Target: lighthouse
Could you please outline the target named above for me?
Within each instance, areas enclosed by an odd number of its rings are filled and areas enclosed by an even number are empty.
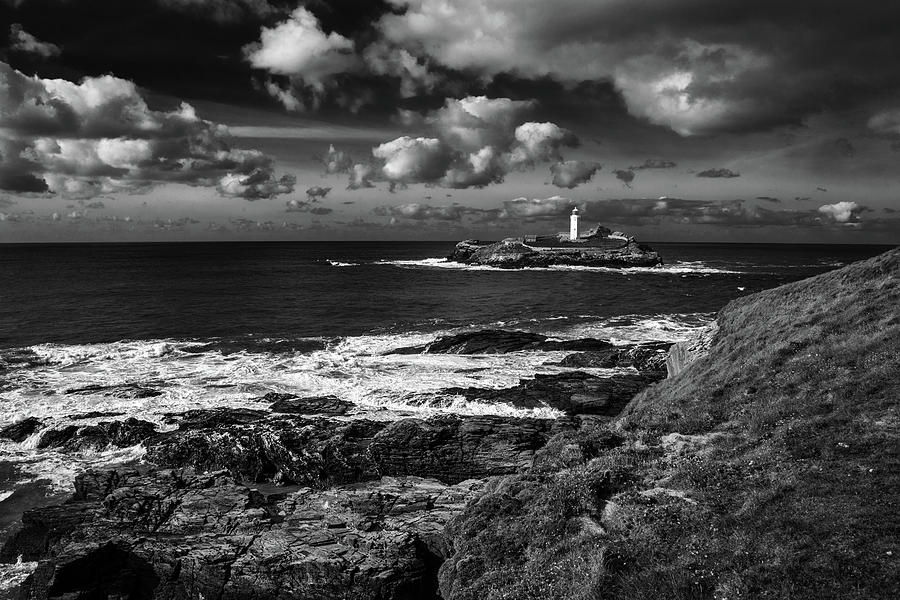
[[[570,233],[569,235],[570,241],[576,241],[579,235],[578,228],[578,224],[579,216],[577,207],[574,207],[570,217]]]

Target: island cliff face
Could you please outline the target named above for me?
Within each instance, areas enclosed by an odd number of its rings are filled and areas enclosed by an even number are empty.
[[[458,243],[449,259],[464,264],[510,268],[543,267],[563,265],[605,267],[619,268],[624,267],[650,267],[662,264],[661,256],[650,247],[636,242],[630,239],[619,247],[611,248],[572,243],[561,247],[538,247],[529,245],[516,238],[508,238],[498,242],[487,243],[476,240],[465,240]]]

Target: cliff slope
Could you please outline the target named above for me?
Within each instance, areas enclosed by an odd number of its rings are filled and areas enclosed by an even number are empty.
[[[879,256],[823,275],[736,300],[721,311],[708,354],[687,365],[682,372],[639,393],[616,422],[559,434],[540,452],[528,473],[495,479],[448,527],[456,553],[441,567],[441,589],[444,599],[563,598],[757,599],[762,598],[900,598],[900,430],[900,249]]]

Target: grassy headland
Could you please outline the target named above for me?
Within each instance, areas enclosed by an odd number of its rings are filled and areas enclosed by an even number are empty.
[[[543,449],[529,472],[496,480],[448,528],[457,553],[441,568],[441,591],[446,600],[582,598],[658,599],[863,599],[900,597],[900,250],[828,273],[733,301],[720,312],[711,351],[677,375],[639,393],[614,424],[598,424],[556,437]]]

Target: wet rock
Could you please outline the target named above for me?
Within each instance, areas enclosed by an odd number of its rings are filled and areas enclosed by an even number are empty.
[[[35,432],[39,430],[42,425],[42,421],[34,417],[29,417],[0,429],[0,438],[11,440],[18,443],[22,442]]]
[[[268,415],[267,411],[242,408],[219,408],[215,409],[203,409],[191,410],[180,413],[173,413],[167,414],[167,421],[171,423],[178,423],[180,429],[194,429],[213,428],[220,426],[251,423],[266,419]]]
[[[554,408],[570,415],[583,414],[617,416],[634,395],[648,385],[651,380],[643,375],[626,374],[609,377],[600,377],[581,372],[572,372],[548,375],[538,374],[532,379],[523,379],[515,387],[496,389],[470,388],[450,388],[442,390],[440,394],[463,396],[468,402],[500,403],[524,409]]]
[[[668,342],[655,342],[646,344],[612,347],[598,351],[583,352],[567,356],[557,363],[551,363],[560,366],[574,368],[599,368],[632,367],[643,373],[656,373],[665,374],[666,368],[667,352],[673,344]]]
[[[662,260],[657,252],[648,246],[631,241],[618,248],[593,247],[586,245],[546,248],[529,246],[514,238],[508,238],[498,242],[486,243],[475,240],[465,240],[458,243],[449,259],[466,264],[490,266],[505,268],[545,267],[560,265],[592,266],[617,268],[624,267],[651,267],[661,264]]]
[[[334,396],[304,397],[305,398],[293,397],[280,399],[272,404],[269,408],[273,413],[294,414],[313,414],[344,415],[356,406],[351,402],[343,400]]]
[[[86,426],[78,429],[77,433],[65,442],[64,447],[66,451],[92,449],[103,449],[111,446],[123,448],[137,445],[145,442],[157,434],[154,424],[149,422],[133,418],[129,418],[123,421],[102,422],[95,425]]]
[[[443,535],[444,524],[476,494],[481,483],[470,481],[451,486],[420,478],[384,478],[364,484],[321,491],[309,489],[274,493],[249,489],[220,474],[201,476],[189,471],[163,471],[146,474],[124,471],[108,474],[89,473],[79,478],[76,494],[66,505],[29,511],[21,532],[3,548],[2,558],[21,556],[26,560],[42,560],[41,565],[23,584],[19,596],[39,600],[51,597],[124,597],[166,600],[189,597],[230,598],[414,600],[437,598],[437,566],[449,555],[450,547]]]
[[[76,388],[72,388],[65,390],[65,394],[70,395],[91,395],[98,394],[125,399],[137,399],[155,397],[161,395],[162,391],[136,383],[125,383],[127,384],[107,385],[92,385]]]
[[[37,448],[41,449],[64,446],[68,442],[77,435],[79,427],[75,425],[69,425],[59,429],[51,429],[43,432],[37,444]]]
[[[481,330],[442,337],[425,345],[401,348],[390,352],[395,354],[439,353],[446,354],[495,354],[527,350],[538,351],[590,350],[595,351],[613,349],[613,345],[607,341],[589,338],[574,340],[556,340],[540,334],[518,331],[494,330]]]
[[[99,423],[95,425],[70,425],[57,429],[51,429],[44,432],[37,444],[38,448],[61,448],[67,451],[80,451],[88,449],[103,449],[110,446],[119,447],[129,447],[145,442],[157,433],[154,425],[149,422],[133,418],[129,418],[123,421],[108,421]]]

